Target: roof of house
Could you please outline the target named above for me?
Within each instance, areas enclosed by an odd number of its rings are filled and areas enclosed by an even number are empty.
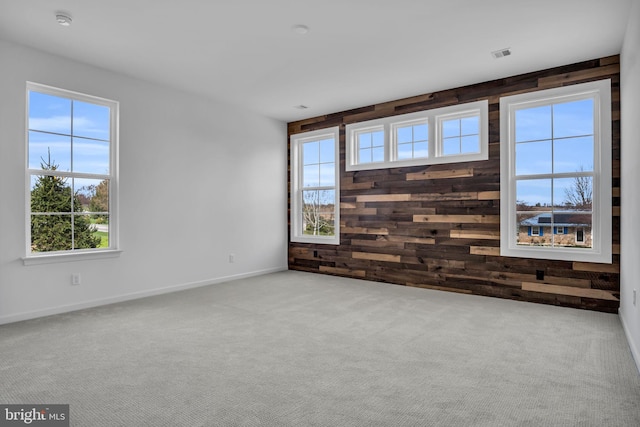
[[[539,214],[533,217],[528,218],[520,222],[520,226],[561,226],[565,227],[586,226],[591,226],[592,222],[592,216],[591,212],[579,211],[562,211],[553,213],[549,212]]]

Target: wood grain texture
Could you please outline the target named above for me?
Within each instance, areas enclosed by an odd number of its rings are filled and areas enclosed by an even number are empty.
[[[620,217],[620,96],[619,56],[611,56],[474,85],[435,92],[288,123],[288,135],[340,125],[341,242],[336,246],[315,244],[289,243],[289,269],[360,278],[423,288],[490,296],[616,313],[619,307]],[[612,218],[613,264],[602,264],[504,257],[500,257],[500,97],[601,79],[612,79],[612,193],[613,201]],[[487,99],[489,103],[489,159],[482,161],[345,172],[345,124]],[[544,281],[536,280],[536,271],[544,272]]]

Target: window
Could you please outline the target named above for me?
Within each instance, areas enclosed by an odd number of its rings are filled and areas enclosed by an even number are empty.
[[[501,254],[505,256],[611,263],[611,99],[610,80],[606,80],[505,97],[500,100],[501,122]],[[541,228],[538,236],[532,232],[536,225]],[[542,234],[545,226],[554,232]]]
[[[349,171],[469,161],[484,160],[488,159],[488,100],[462,104],[346,125],[346,170]]]
[[[530,230],[531,230],[530,233],[531,236],[539,236],[541,235],[540,231],[540,227],[538,226],[532,226]]]
[[[27,156],[26,174],[27,210],[27,246],[25,264],[30,259],[73,254],[81,254],[112,251],[117,248],[116,244],[117,156],[117,128],[118,106],[116,102],[28,82],[27,87],[27,130],[26,134]]]
[[[291,241],[297,242],[339,244],[339,152],[338,148],[339,134],[338,127],[324,129],[290,136],[291,144],[292,180]],[[373,161],[377,147],[376,142],[375,130],[360,133],[362,145],[359,138],[359,148],[368,161]]]

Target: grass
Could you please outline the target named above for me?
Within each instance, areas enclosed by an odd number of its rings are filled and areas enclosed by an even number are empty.
[[[97,248],[107,248],[109,245],[108,236],[108,232],[96,231],[92,234],[95,236],[99,236],[101,239],[101,241]]]

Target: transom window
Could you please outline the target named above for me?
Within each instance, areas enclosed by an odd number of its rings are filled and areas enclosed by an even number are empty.
[[[292,190],[291,241],[316,243],[339,244],[339,186],[338,127],[309,132],[291,136]],[[364,150],[372,151],[373,144]],[[372,134],[369,143],[373,143],[374,138]]]
[[[488,159],[488,101],[481,101],[395,116],[363,122],[348,124],[346,128],[346,171],[396,167],[483,160]]]
[[[384,133],[384,129],[377,129],[375,130],[364,130],[357,133],[358,153],[358,158],[360,163],[366,163],[383,162],[385,157]]]
[[[611,262],[611,109],[610,80],[505,97],[501,100],[502,142],[501,201],[501,251],[502,255],[598,262]],[[539,227],[541,234],[525,233],[526,229]]]
[[[112,101],[28,82],[27,89],[27,194],[29,202],[27,217],[27,258],[51,254],[78,253],[90,251],[102,251],[116,248],[115,226],[117,219],[114,214],[117,183],[116,164],[118,103]]]
[[[395,124],[392,127],[396,144],[396,159],[399,161],[413,159],[427,158],[429,149],[429,128],[428,121],[424,120],[419,120],[414,122]]]

